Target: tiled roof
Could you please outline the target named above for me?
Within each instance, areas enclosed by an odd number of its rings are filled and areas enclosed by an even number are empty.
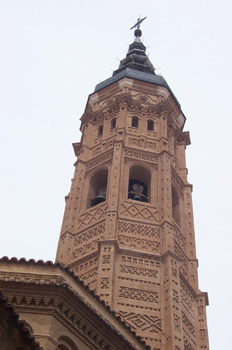
[[[83,288],[97,300],[107,311],[109,313],[115,318],[117,319],[119,323],[123,325],[123,327],[127,329],[139,342],[142,346],[143,344],[144,349],[151,350],[150,346],[147,345],[144,340],[133,331],[112,309],[107,305],[105,303],[97,294],[86,285],[85,285],[83,281],[77,276],[66,266],[64,266],[57,262],[53,263],[52,261],[47,261],[39,260],[37,261],[33,259],[28,260],[24,258],[19,259],[15,257],[9,258],[7,256],[3,256],[5,257],[0,258],[0,262],[23,264],[27,264],[40,265],[45,266],[58,267],[63,270],[70,276]],[[68,287],[68,286],[65,282],[62,287]]]

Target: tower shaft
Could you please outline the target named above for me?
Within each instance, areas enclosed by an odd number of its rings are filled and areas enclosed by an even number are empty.
[[[66,206],[57,253],[56,260],[67,266],[104,300],[123,320],[155,350],[181,350],[208,349],[208,341],[206,317],[207,294],[199,291],[191,193],[193,187],[188,183],[185,159],[185,147],[190,144],[189,133],[183,131],[185,119],[178,102],[164,79],[154,74],[150,62],[144,71],[136,71],[140,63],[134,61],[130,70],[131,56],[120,67],[114,76],[96,87],[96,92],[89,96],[85,112],[81,119],[82,142],[73,144],[77,159],[74,176],[70,192],[66,198]],[[128,51],[138,50],[137,43],[133,43]]]

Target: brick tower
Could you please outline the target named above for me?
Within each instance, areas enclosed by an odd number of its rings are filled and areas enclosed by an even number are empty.
[[[66,207],[58,247],[56,261],[68,267],[93,290],[154,350],[190,350],[209,349],[206,318],[207,293],[201,292],[198,288],[198,278],[191,194],[192,186],[188,183],[185,159],[185,147],[190,144],[189,132],[182,131],[186,120],[179,103],[165,80],[156,74],[153,66],[146,55],[146,49],[140,39],[142,32],[137,26],[134,42],[129,46],[129,51],[112,77],[97,85],[94,93],[89,96],[86,108],[81,120],[82,141],[73,145],[77,160],[70,193],[66,196]]]

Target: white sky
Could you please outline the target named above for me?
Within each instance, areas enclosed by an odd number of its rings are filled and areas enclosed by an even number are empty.
[[[181,0],[119,1],[69,0],[0,0],[0,147],[1,234],[0,256],[11,256],[50,260],[54,260],[64,208],[64,197],[69,191],[75,159],[71,144],[80,140],[79,120],[84,110],[88,95],[93,92],[95,85],[109,77],[118,66],[118,60],[124,57],[133,38],[133,32],[129,30],[140,14],[148,17],[142,26],[144,43],[157,72],[163,75],[178,99],[187,118],[185,129],[190,131],[192,143],[187,152],[187,164],[189,171],[189,180],[194,186],[193,197],[200,285],[201,290],[209,292],[208,323],[211,350],[231,350],[232,313],[231,300],[231,218],[232,214],[231,205],[232,192],[231,139],[232,115],[229,105],[231,99],[232,65],[231,35],[232,31],[231,17],[232,6],[230,1],[197,0],[193,1]]]

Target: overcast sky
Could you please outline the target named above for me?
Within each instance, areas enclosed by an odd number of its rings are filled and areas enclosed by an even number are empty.
[[[232,313],[231,300],[232,277],[231,272],[231,219],[232,213],[231,204],[232,192],[231,137],[232,117],[231,106],[232,56],[231,41],[232,27],[231,20],[232,6],[230,1],[197,0],[193,1],[181,0],[119,1],[39,0],[0,0],[0,147],[1,234],[0,256],[11,256],[50,260],[54,260],[64,208],[64,196],[69,192],[75,159],[71,144],[80,140],[79,119],[84,111],[88,95],[93,92],[96,84],[111,76],[133,40],[133,31],[128,30],[140,16],[148,16],[142,27],[144,43],[157,73],[164,76],[180,103],[187,118],[185,130],[189,130],[192,142],[187,151],[187,164],[189,171],[189,182],[193,184],[193,198],[200,285],[201,290],[209,292],[208,323],[211,350],[231,350]]]

